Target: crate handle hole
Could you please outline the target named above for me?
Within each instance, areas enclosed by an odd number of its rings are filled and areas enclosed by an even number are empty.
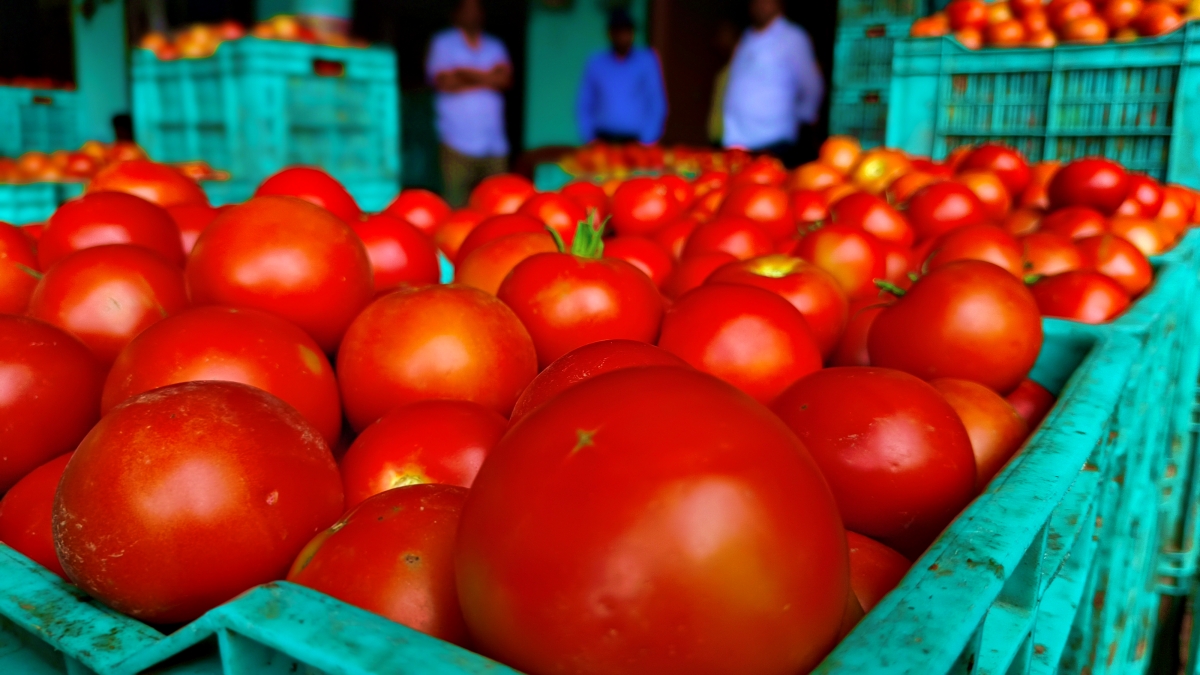
[[[878,38],[885,37],[887,33],[886,26],[880,25],[872,26],[865,29],[865,36],[868,38]]]
[[[35,105],[53,105],[53,98],[48,96],[34,96],[32,100]]]
[[[345,75],[346,66],[344,62],[321,59],[313,59],[313,70],[314,74],[324,77],[341,77]]]
[[[863,94],[862,99],[863,103],[868,104],[879,104],[881,97],[879,92],[869,92]]]

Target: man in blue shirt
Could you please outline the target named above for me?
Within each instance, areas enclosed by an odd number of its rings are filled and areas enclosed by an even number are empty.
[[[442,144],[441,155],[445,198],[455,208],[465,204],[472,189],[486,177],[506,171],[509,146],[505,131],[504,98],[502,92],[512,85],[512,64],[503,43],[494,37],[483,33],[484,14],[480,0],[460,0],[453,16],[453,27],[433,36],[426,65],[427,76],[437,91],[435,102],[438,132]]]
[[[580,134],[585,142],[595,141],[655,143],[662,136],[667,110],[667,101],[659,59],[651,48],[634,46],[634,22],[625,10],[614,10],[610,16],[608,31],[612,48],[594,55],[587,64],[577,100],[577,118]]]

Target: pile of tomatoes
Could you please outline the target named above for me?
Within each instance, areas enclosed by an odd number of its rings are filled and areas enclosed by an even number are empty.
[[[50,153],[35,151],[29,151],[16,158],[0,157],[0,183],[67,182],[85,181],[93,177],[102,169],[108,165],[134,159],[145,159],[146,155],[140,147],[130,142],[103,143],[94,140],[85,142],[77,151],[60,150]]]
[[[744,150],[714,150],[710,148],[694,148],[686,146],[673,146],[647,145],[638,143],[622,144],[595,142],[576,150],[559,161],[563,169],[574,176],[602,183],[607,182],[618,183],[636,172],[668,172],[682,175],[695,174],[705,171],[717,171],[725,173],[739,173],[754,157]]]
[[[154,31],[143,36],[139,42],[139,47],[153,52],[159,60],[175,60],[181,58],[205,58],[213,55],[222,43],[243,38],[247,35],[247,29],[234,19],[215,24],[192,24],[171,34]],[[251,36],[263,39],[303,42],[336,46],[367,46],[363,41],[355,40],[336,32],[316,30],[300,17],[293,15],[278,15],[254,25],[249,32]]]
[[[989,3],[984,0],[952,0],[943,11],[915,21],[910,31],[913,37],[935,37],[953,34],[964,46],[973,49],[985,47],[1017,47],[1050,48],[1060,44],[1102,44],[1110,40],[1125,42],[1139,38],[1164,35],[1178,29],[1187,21],[1200,16],[1200,4],[1186,0],[1037,0],[1009,0]]]
[[[913,561],[1009,461],[1055,403],[1052,394],[1027,377],[1043,345],[1041,313],[1081,298],[1091,320],[1098,286],[1135,296],[1150,282],[1141,245],[1174,241],[1196,212],[1194,194],[1131,175],[1101,159],[1031,167],[1012,149],[982,145],[937,164],[833,138],[819,160],[789,173],[771,159],[755,159],[737,173],[632,178],[611,191],[583,181],[546,194],[515,174],[487,178],[459,211],[425,190],[405,190],[383,214],[363,214],[345,188],[319,169],[292,167],[266,180],[247,203],[214,210],[194,182],[173,168],[138,160],[118,164],[40,228],[0,229],[0,540],[117,610],[156,626],[185,623],[255,585],[285,578],[532,673],[807,673],[900,580]],[[455,284],[439,285],[438,252],[455,262]],[[1062,245],[1030,244],[1040,234]]]
[[[0,77],[0,86],[8,86],[22,88],[45,90],[52,89],[57,89],[65,91],[73,91],[77,88],[73,82],[67,82],[59,81],[49,77],[38,77],[17,76],[10,78]]]

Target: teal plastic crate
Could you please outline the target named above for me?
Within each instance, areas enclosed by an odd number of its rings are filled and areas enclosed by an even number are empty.
[[[81,106],[78,92],[62,90],[44,90],[0,85],[0,156],[16,157],[27,151],[52,152],[58,150],[75,150],[82,144],[81,131]]]
[[[999,140],[1019,149],[1035,160],[1068,160],[1086,156],[1105,156],[1159,179],[1200,188],[1200,131],[1194,123],[1200,113],[1200,23],[1189,22],[1180,30],[1163,37],[1093,46],[1062,46],[1052,49],[967,49],[952,38],[906,39],[896,41],[890,97],[887,144],[914,154],[942,158],[958,146]]]
[[[878,23],[852,23],[840,25],[836,31],[832,77],[834,92],[847,88],[872,88],[884,90],[890,87],[894,44],[896,40],[908,37],[913,22],[911,18]]]
[[[540,192],[556,192],[577,179],[556,163],[542,163],[535,166],[533,179],[536,189]]]
[[[63,202],[82,194],[84,187],[83,183],[66,183],[45,182],[41,183],[11,184],[0,184],[0,221],[15,225],[25,225],[45,222]]]
[[[939,4],[928,0],[838,0],[838,14],[839,24],[875,22],[902,19],[914,20],[930,13],[931,7]]]
[[[848,135],[857,138],[864,148],[871,148],[883,145],[886,137],[888,114],[888,88],[866,87],[868,88],[842,88],[832,93],[830,104],[829,126],[831,134]]]
[[[386,48],[351,48],[246,38],[223,43],[211,58],[162,61],[145,49],[133,53],[133,111],[136,139],[156,161],[171,162],[202,160],[254,185],[288,165],[320,166],[343,182],[363,181],[400,183],[400,115],[395,52]]]

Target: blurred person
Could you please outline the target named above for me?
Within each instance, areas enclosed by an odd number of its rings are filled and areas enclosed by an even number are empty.
[[[728,83],[732,56],[737,46],[740,37],[738,27],[733,21],[726,19],[721,21],[717,28],[714,39],[714,46],[721,56],[722,60],[725,64],[715,77],[708,121],[708,133],[710,142],[715,146],[721,146],[724,133],[724,99]]]
[[[737,147],[775,155],[790,167],[799,163],[797,142],[801,126],[817,122],[824,95],[823,76],[814,55],[810,38],[804,30],[783,17],[782,0],[750,0],[751,25],[742,36],[734,53],[724,99],[723,142],[726,147]]]
[[[659,58],[652,48],[634,46],[635,24],[627,11],[618,8],[610,13],[608,31],[611,48],[596,54],[588,61],[578,95],[576,108],[579,131],[585,143],[597,140],[616,143],[637,142],[648,144],[657,142],[661,138],[667,113],[667,100]]]
[[[483,32],[484,14],[481,0],[459,0],[453,15],[453,27],[439,33],[432,40],[426,65],[427,75],[437,91],[435,102],[438,132],[441,143],[441,160],[446,200],[454,207],[464,206],[472,189],[486,177],[507,171],[509,144],[506,136],[503,92],[512,84],[512,66],[507,50],[500,40]]]

